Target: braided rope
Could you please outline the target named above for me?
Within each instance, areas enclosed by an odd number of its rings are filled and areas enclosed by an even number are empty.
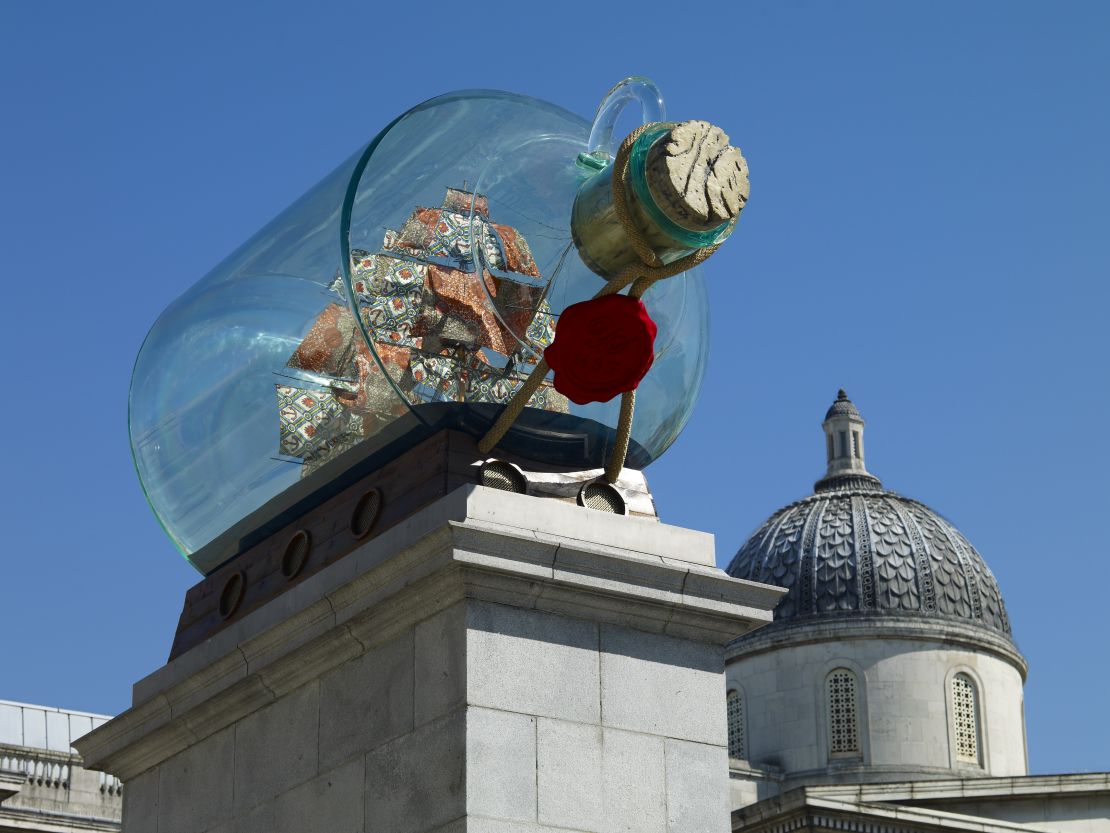
[[[628,266],[596,293],[594,299],[616,293],[630,285],[629,297],[640,298],[656,282],[682,273],[702,263],[718,249],[717,245],[701,248],[669,264],[661,261],[637,225],[628,203],[627,191],[628,163],[633,144],[642,133],[657,125],[650,122],[634,130],[623,140],[613,162],[612,189],[614,211],[633,249],[641,263]],[[488,454],[501,440],[517,419],[546,376],[549,367],[545,359],[541,359],[521,387],[517,389],[497,419],[477,445],[482,454]],[[610,484],[617,481],[624,466],[630,441],[635,404],[635,388],[622,394],[616,437],[611,457],[606,466],[605,475]]]

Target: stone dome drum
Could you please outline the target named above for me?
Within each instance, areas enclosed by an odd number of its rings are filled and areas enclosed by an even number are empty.
[[[951,620],[984,628],[1010,639],[1011,628],[996,580],[978,552],[952,524],[922,503],[887,490],[863,467],[862,418],[842,390],[823,423],[827,438],[829,472],[816,484],[814,494],[776,511],[741,548],[727,570],[731,576],[780,586],[790,590],[774,612],[776,622],[803,618],[871,614]]]

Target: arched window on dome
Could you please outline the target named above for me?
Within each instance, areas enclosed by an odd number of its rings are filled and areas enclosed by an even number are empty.
[[[746,759],[746,740],[744,706],[743,697],[736,689],[728,690],[726,702],[728,735],[728,753],[730,758]]]
[[[827,701],[829,752],[830,758],[861,758],[861,747],[859,737],[859,731],[857,679],[854,672],[846,668],[836,668],[828,674],[825,685]]]
[[[958,673],[952,678],[950,686],[950,706],[954,731],[955,758],[958,763],[981,765],[979,698],[976,684],[967,673]]]

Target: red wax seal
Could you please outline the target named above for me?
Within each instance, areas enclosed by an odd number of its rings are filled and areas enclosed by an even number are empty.
[[[657,328],[640,299],[618,294],[612,294],[572,305],[566,308],[559,317],[553,343],[545,349],[544,357],[554,372],[554,388],[577,404],[608,401],[617,395],[635,389],[651,367],[654,359],[654,344]]]

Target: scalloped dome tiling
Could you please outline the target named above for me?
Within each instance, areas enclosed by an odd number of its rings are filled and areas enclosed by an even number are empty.
[[[742,547],[726,570],[730,576],[781,586],[789,590],[774,612],[775,622],[813,616],[876,613],[936,618],[984,627],[1010,637],[1011,628],[996,580],[978,552],[950,523],[922,503],[883,489],[880,482],[863,467],[862,419],[842,391],[824,423],[828,444],[829,470],[811,496],[778,510]]]

